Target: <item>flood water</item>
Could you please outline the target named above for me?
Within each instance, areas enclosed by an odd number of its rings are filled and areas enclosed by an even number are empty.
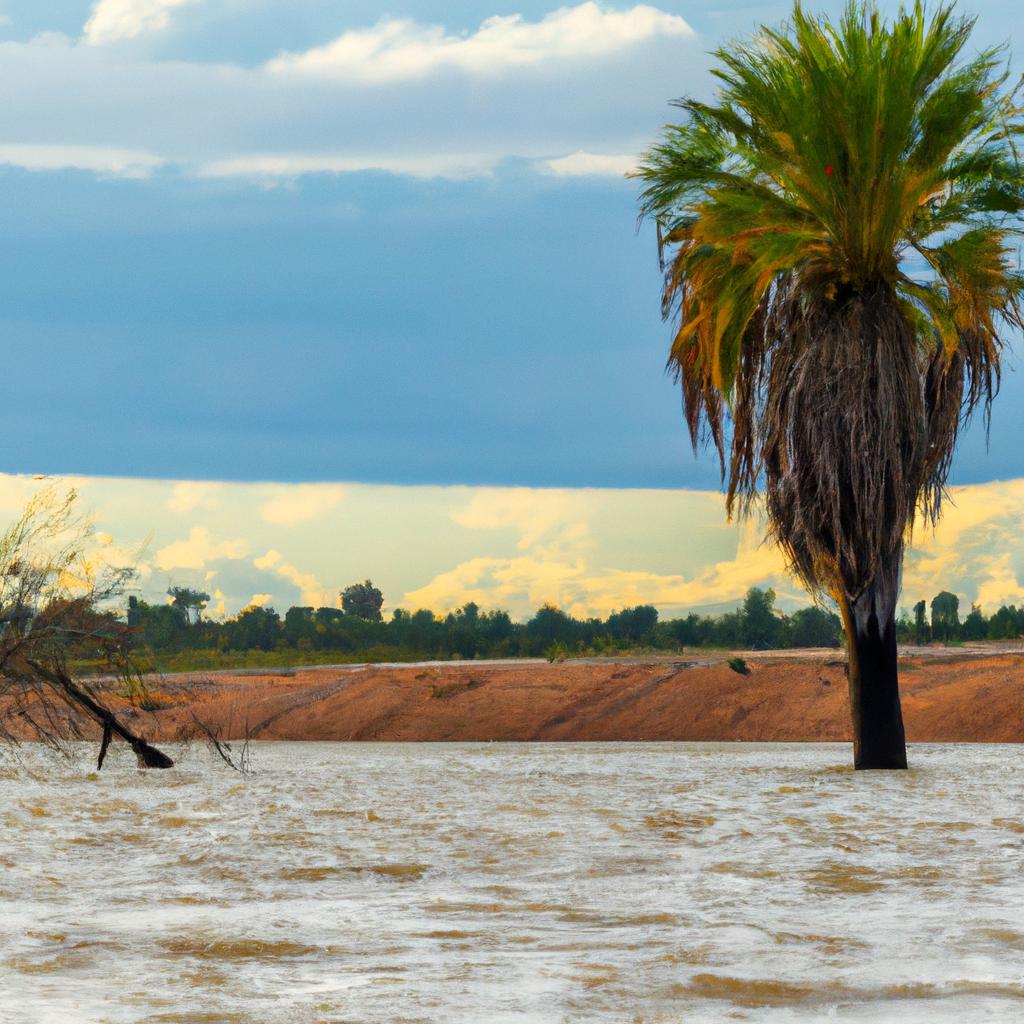
[[[848,746],[795,744],[419,744],[265,743],[253,745],[254,775],[235,774],[194,746],[173,771],[142,773],[122,752],[97,776],[91,773],[92,746],[71,764],[23,749],[28,770],[5,761],[0,846],[0,1020],[7,1022],[139,1022],[545,1024],[735,1021],[1024,1021],[1024,746],[915,746],[908,773],[853,773]]]

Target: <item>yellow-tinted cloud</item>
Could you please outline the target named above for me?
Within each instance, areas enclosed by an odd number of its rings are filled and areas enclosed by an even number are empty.
[[[918,527],[905,562],[903,603],[908,606],[922,598],[928,600],[942,589],[958,594],[963,606],[976,601],[988,615],[1004,603],[1021,603],[1024,599],[1024,588],[1019,580],[1024,573],[1024,545],[1021,541],[1021,525],[1024,521],[1024,479],[951,488],[938,528]]]
[[[778,553],[761,544],[760,525],[726,526],[720,494],[708,492],[583,489],[375,487],[371,485],[283,485],[65,478],[49,485],[80,488],[83,511],[92,511],[98,528],[85,553],[95,566],[136,565],[142,577],[138,592],[147,600],[162,601],[168,585],[186,583],[210,591],[214,577],[226,597],[217,598],[210,614],[233,614],[251,592],[272,592],[269,602],[282,611],[291,603],[335,605],[338,583],[371,576],[384,590],[387,603],[445,611],[472,600],[484,607],[503,607],[522,618],[548,600],[578,615],[604,615],[613,608],[651,602],[671,616],[686,608],[733,604],[752,585],[772,585],[790,605],[807,599],[786,576]],[[953,488],[937,530],[919,525],[906,556],[902,607],[946,589],[960,595],[962,613],[976,600],[988,615],[1003,603],[1024,604],[1024,483],[1024,479]],[[13,523],[29,497],[47,484],[28,476],[0,475],[0,513]],[[138,539],[154,535],[155,556]],[[344,516],[331,511],[344,499]]]
[[[255,558],[253,563],[257,568],[266,569],[271,567],[280,562],[282,556],[276,549],[270,549],[265,555]]]
[[[335,603],[334,599],[336,595],[324,586],[313,573],[304,573],[291,564],[284,563],[276,566],[274,570],[277,574],[293,583],[300,591],[300,603],[305,606],[320,607],[329,606]]]
[[[577,616],[605,616],[614,609],[648,603],[664,608],[706,605],[739,601],[751,585],[771,585],[792,600],[807,600],[789,578],[779,550],[761,542],[762,528],[752,520],[737,531],[736,557],[714,563],[692,577],[591,565],[593,548],[586,521],[580,518],[579,493],[520,491],[512,502],[502,502],[502,490],[475,496],[468,507],[452,515],[458,523],[475,527],[516,526],[520,531],[519,547],[525,554],[510,558],[477,557],[434,577],[427,585],[405,593],[402,603],[410,608],[425,607],[442,613],[471,600],[482,606],[507,608],[522,617],[548,601]],[[543,500],[531,503],[532,496],[540,496]]]
[[[200,507],[208,507],[214,504],[212,500],[222,486],[217,483],[198,481],[178,481],[173,484],[171,496],[167,502],[168,508],[175,512],[185,515],[190,513]]]
[[[156,553],[154,564],[162,570],[181,569],[203,569],[209,561],[220,559],[233,559],[244,558],[248,552],[248,544],[241,538],[216,542],[211,539],[209,529],[205,527],[193,527],[188,538],[176,541],[162,548]]]
[[[344,487],[333,484],[298,484],[294,485],[273,485],[269,490],[269,496],[260,509],[260,514],[266,522],[281,526],[293,526],[318,519],[341,501],[344,495]]]
[[[589,531],[588,492],[553,489],[511,488],[482,488],[475,492],[467,505],[452,512],[451,518],[466,529],[511,529],[518,533],[517,548],[522,551],[539,548],[547,552],[579,547],[586,541]]]

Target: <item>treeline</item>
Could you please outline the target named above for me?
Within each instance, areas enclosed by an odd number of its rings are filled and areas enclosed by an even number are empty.
[[[1003,606],[987,618],[978,605],[973,604],[962,622],[959,613],[959,598],[953,593],[942,591],[931,600],[930,606],[922,599],[914,606],[910,614],[901,615],[897,623],[898,642],[924,644],[932,642],[945,642],[1016,639],[1024,635],[1024,606],[1018,609],[1015,605]]]
[[[337,652],[367,660],[416,660],[595,655],[645,648],[670,652],[693,647],[768,649],[773,648],[839,646],[842,632],[839,617],[814,606],[784,616],[775,606],[776,595],[772,589],[751,588],[739,609],[717,617],[695,615],[661,622],[657,608],[643,604],[612,613],[606,618],[578,619],[547,603],[525,623],[514,622],[506,611],[482,611],[473,601],[441,618],[430,611],[396,609],[388,621],[381,616],[382,594],[369,580],[346,589],[342,594],[342,608],[291,607],[283,616],[270,607],[250,607],[222,622],[206,620],[202,613],[209,595],[183,588],[171,589],[167,604],[150,604],[132,597],[127,614],[141,644],[160,655],[192,651],[229,652],[288,652],[298,664],[320,652]]]
[[[249,607],[225,621],[208,620],[202,615],[209,595],[184,588],[172,588],[167,604],[152,604],[133,598],[129,601],[128,624],[133,627],[139,647],[150,650],[168,665],[214,663],[251,652],[255,661],[294,664],[326,660],[381,661],[596,655],[644,649],[674,653],[688,648],[768,649],[840,646],[843,641],[842,624],[837,614],[814,606],[785,615],[776,607],[774,590],[751,587],[739,609],[719,616],[694,615],[662,621],[655,606],[640,605],[612,613],[606,618],[578,619],[547,603],[525,623],[514,622],[506,611],[482,611],[473,601],[444,617],[427,610],[396,609],[388,620],[382,616],[383,594],[368,580],[342,591],[340,608],[292,607],[282,616],[271,607]],[[929,604],[922,600],[897,620],[898,639],[902,644],[1016,638],[1024,634],[1024,608],[1002,607],[989,618],[975,605],[961,622],[957,595],[942,591]],[[208,652],[208,659],[194,657],[199,652]]]

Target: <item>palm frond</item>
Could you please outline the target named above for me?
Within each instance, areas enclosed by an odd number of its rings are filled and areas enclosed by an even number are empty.
[[[1000,351],[1007,326],[1021,327],[1024,279],[1012,263],[1024,193],[1018,147],[1024,116],[998,48],[965,56],[974,21],[943,5],[929,16],[919,1],[886,22],[871,3],[851,2],[837,23],[808,14],[798,2],[788,24],[715,51],[718,94],[712,102],[676,101],[686,120],[666,127],[639,167],[641,216],[655,219],[666,260],[663,313],[677,324],[668,362],[680,381],[693,444],[707,435],[721,457],[729,511],[742,513],[763,490],[774,532],[808,585],[855,594],[868,585],[878,564],[898,550],[918,511],[936,517],[960,425],[979,405],[987,412],[998,388]],[[909,254],[928,269],[923,275],[910,272]]]

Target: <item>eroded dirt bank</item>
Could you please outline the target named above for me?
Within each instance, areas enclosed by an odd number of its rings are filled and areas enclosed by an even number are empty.
[[[260,674],[197,674],[150,681],[154,712],[129,711],[139,729],[155,740],[172,740],[203,723],[224,738],[308,740],[464,741],[481,740],[702,740],[773,741],[843,740],[848,738],[846,680],[841,652],[805,652],[796,656],[748,656],[749,675],[736,674],[724,660],[685,657],[634,662],[473,664],[455,663],[442,666],[327,668]],[[1024,651],[992,654],[917,653],[901,660],[902,693],[908,738],[911,742],[1024,741]]]

